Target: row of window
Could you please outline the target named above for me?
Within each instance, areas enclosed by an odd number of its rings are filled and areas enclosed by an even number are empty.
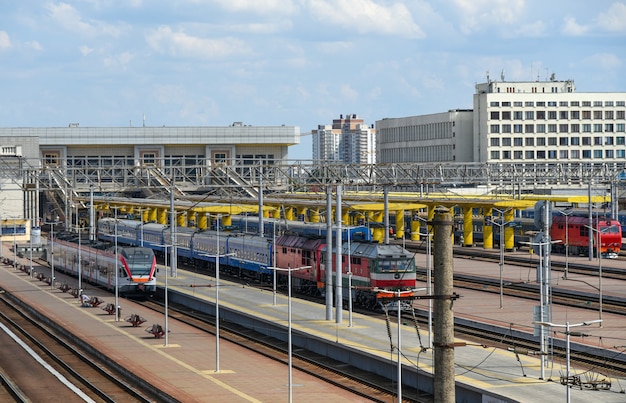
[[[573,136],[575,137],[513,137],[515,138],[506,137],[502,138],[498,137],[492,137],[490,140],[490,145],[494,147],[503,146],[549,146],[577,146],[581,145],[585,146],[594,145],[600,146],[605,145],[626,145],[626,137],[622,136],[615,137],[611,136],[581,137]]]
[[[577,124],[571,124],[564,123],[560,124],[490,124],[490,133],[494,134],[503,133],[593,133],[591,132],[598,133],[604,132],[609,133],[622,132],[626,132],[626,123],[611,123]]]
[[[507,101],[490,101],[490,107],[523,107],[521,106],[530,107],[558,107],[556,106],[563,107],[601,107],[626,106],[626,101],[559,101],[558,103],[555,101],[514,101],[515,102]]]
[[[490,155],[492,160],[508,160],[512,159],[517,160],[567,159],[580,159],[582,155],[582,159],[626,159],[626,150],[536,150],[491,150]]]
[[[538,111],[530,110],[524,111],[518,110],[513,111],[490,111],[490,120],[571,120],[591,120],[592,118],[595,120],[624,120],[626,117],[626,110],[575,110],[571,111],[565,110],[536,110]]]

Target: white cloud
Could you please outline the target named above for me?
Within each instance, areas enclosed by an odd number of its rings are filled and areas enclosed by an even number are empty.
[[[127,65],[134,59],[134,55],[130,52],[124,52],[117,55],[112,56],[104,58],[104,65],[107,67],[112,67],[121,66],[123,69]]]
[[[12,47],[11,39],[10,38],[7,32],[3,31],[0,31],[0,51],[8,49]]]
[[[613,3],[605,13],[601,13],[596,17],[596,22],[599,28],[605,30],[613,32],[626,32],[626,4],[620,3]]]
[[[328,54],[332,54],[341,53],[354,48],[354,44],[352,42],[344,41],[336,41],[332,42],[323,42],[316,45],[317,49],[324,53]]]
[[[358,99],[359,95],[358,91],[353,88],[350,85],[344,84],[340,86],[340,93],[343,99],[351,100],[355,100]]]
[[[579,36],[583,35],[589,31],[589,27],[578,23],[575,18],[571,17],[565,17],[564,21],[564,25],[562,29],[562,32],[567,35],[575,36]]]
[[[546,24],[542,21],[536,21],[529,24],[524,24],[519,27],[514,33],[514,37],[542,37],[546,35]]]
[[[38,41],[29,41],[24,43],[25,46],[31,49],[39,51],[44,49]],[[0,47],[1,49],[1,45]]]
[[[89,47],[85,45],[79,47],[79,50],[83,56],[87,56],[88,55],[94,51],[94,49]]]
[[[600,53],[592,55],[588,60],[593,62],[596,65],[606,70],[611,70],[619,68],[622,66],[622,62],[619,57],[614,54],[610,53]]]
[[[308,6],[313,14],[318,20],[340,26],[363,34],[370,33],[399,36],[410,38],[421,38],[425,36],[421,28],[415,23],[411,14],[407,7],[401,3],[395,3],[387,7],[379,4],[372,0],[308,0]]]
[[[461,21],[461,30],[465,33],[470,33],[486,29],[487,26],[502,25],[507,25],[512,23],[519,19],[525,7],[525,0],[453,0],[458,8]]]
[[[114,37],[118,37],[122,34],[122,29],[113,25],[94,20],[86,21],[76,9],[71,5],[63,2],[55,4],[48,4],[46,7],[50,13],[50,17],[58,24],[68,31],[80,33],[82,35],[94,36],[102,34]]]
[[[162,26],[150,33],[146,36],[146,40],[150,47],[158,52],[168,54],[172,56],[189,57],[193,57],[207,59],[222,58],[234,55],[251,53],[250,49],[243,41],[231,37],[215,39],[211,39],[192,36],[180,31],[175,33],[169,26]]]
[[[296,10],[296,6],[294,5],[292,0],[262,0],[264,1],[256,0],[215,0],[221,7],[227,10],[235,12],[250,12],[258,14],[269,15],[282,14],[280,15],[291,14]]]

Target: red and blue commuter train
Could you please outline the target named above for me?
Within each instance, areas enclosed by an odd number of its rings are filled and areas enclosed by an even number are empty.
[[[115,271],[116,265],[118,270],[117,283],[119,294],[125,296],[153,296],[156,290],[156,256],[151,248],[118,245],[117,255],[113,243],[100,242],[78,241],[78,235],[74,233],[60,233],[54,235],[54,240],[49,242],[46,257],[47,263],[51,265],[54,257],[54,266],[56,270],[78,277],[80,272],[81,281],[97,285],[115,291],[116,281]]]
[[[275,268],[303,268],[292,272],[292,287],[297,291],[314,295],[325,295],[325,271],[335,266],[337,250],[332,244],[332,262],[327,262],[327,243],[322,227],[326,224],[307,224],[307,230],[319,225],[319,236],[308,233],[304,235],[298,233],[295,226],[278,234],[269,231],[265,237],[236,230],[200,230],[183,226],[176,229],[174,243],[171,228],[167,225],[120,219],[106,218],[98,220],[98,238],[104,240],[113,240],[117,232],[118,243],[133,246],[142,246],[153,249],[158,255],[168,252],[171,244],[175,243],[178,258],[191,262],[198,267],[214,268],[216,255],[220,256],[220,271],[240,277],[254,278],[260,281],[271,281]],[[416,283],[416,268],[414,255],[399,245],[373,243],[369,241],[355,241],[350,234],[350,242],[342,241],[341,260],[343,299],[349,299],[349,281],[351,281],[353,302],[373,310],[380,307],[379,298],[383,291],[399,291],[414,290]],[[365,227],[346,227],[343,231],[353,234],[361,233],[365,240],[370,230]],[[286,271],[275,271],[280,284],[286,284]]]

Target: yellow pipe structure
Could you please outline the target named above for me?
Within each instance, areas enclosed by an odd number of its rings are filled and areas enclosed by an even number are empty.
[[[378,226],[375,226],[372,232],[373,232],[373,240],[377,242],[382,243],[384,240],[384,227],[380,226],[376,225]],[[383,221],[383,213],[379,211],[378,211],[373,214],[372,221],[375,223],[382,223]]]
[[[464,207],[463,234],[464,238],[462,243],[461,241],[462,246],[471,246],[474,244],[473,237],[473,216],[471,207]]]
[[[160,224],[166,224],[168,223],[167,216],[168,210],[164,208],[160,208],[158,209],[157,218],[157,222]]]

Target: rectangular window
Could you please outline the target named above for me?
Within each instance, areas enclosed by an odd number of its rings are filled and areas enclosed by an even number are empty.
[[[534,125],[532,124],[526,124],[524,127],[524,132],[527,133],[533,133],[534,131]]]
[[[548,106],[551,107],[555,107],[557,106],[557,102],[555,101],[548,101]]]
[[[603,151],[601,150],[593,150],[593,152],[594,158],[599,159],[601,159],[603,156]]]
[[[587,107],[591,106],[591,102],[589,101],[582,101],[582,105],[583,107]]]
[[[511,138],[508,138],[506,137],[502,139],[502,146],[509,147],[511,146]]]
[[[513,103],[515,107],[520,107],[522,106],[522,102],[520,101],[514,101],[514,103]]]
[[[534,151],[530,150],[526,150],[528,151],[525,151],[525,159],[528,160],[533,160],[535,158]]]
[[[548,145],[551,146],[556,146],[557,144],[557,138],[555,137],[549,137],[548,140]]]
[[[507,150],[503,151],[502,152],[502,159],[510,160],[511,158],[511,152]]]
[[[582,140],[582,144],[585,145],[591,145],[591,137],[583,137]]]
[[[543,101],[537,101],[536,104],[537,107],[545,107],[545,102]]]
[[[514,126],[513,124],[514,133],[522,133],[522,129],[523,125],[519,124],[515,124]]]
[[[569,130],[568,124],[559,124],[559,132],[562,133],[567,133]]]
[[[539,133],[545,133],[546,131],[546,125],[544,124],[537,124],[536,127],[536,132]]]
[[[491,126],[490,124],[490,129],[491,133],[499,133],[500,131],[500,125],[496,124],[492,124]]]
[[[593,111],[593,119],[596,120],[601,120],[602,118],[602,111],[600,110],[597,110]]]
[[[523,146],[523,138],[519,137],[515,137],[514,140],[514,146]]]
[[[559,106],[563,107],[567,107],[568,105],[568,101],[560,101],[559,104]]]
[[[625,119],[626,113],[626,111],[622,110],[618,110],[617,112],[616,110],[616,119]]]
[[[541,111],[536,111],[536,115],[538,120],[544,120],[546,115],[544,110],[539,110]]]
[[[607,107],[612,107],[614,103],[612,102],[614,101],[605,101],[605,102],[604,106]]]
[[[620,107],[621,105],[621,107],[626,106],[626,101],[616,101],[616,106]]]
[[[500,118],[500,112],[498,111],[492,111],[491,110],[490,115],[491,120],[499,120]]]
[[[557,117],[557,111],[548,111],[548,119],[553,120],[555,120]]]
[[[616,125],[616,132],[624,132],[626,131],[626,127],[624,123],[619,123],[617,124]]]
[[[583,110],[582,113],[582,118],[586,120],[591,119],[591,111],[587,110]]]
[[[523,151],[519,150],[515,150],[517,151],[514,151],[514,159],[519,159],[519,160],[523,159]]]
[[[557,125],[555,124],[549,124],[548,127],[548,132],[551,133],[556,133],[557,131]]]
[[[557,157],[557,151],[555,150],[548,150],[548,159],[556,159]]]
[[[567,110],[561,110],[563,111],[559,111],[559,119],[566,120],[568,119],[568,115],[569,115]]]
[[[570,126],[570,130],[572,133],[576,133],[580,132],[580,125],[576,123],[577,124],[571,124]]]
[[[576,110],[577,111],[571,111],[571,119],[580,119],[580,111]]]
[[[492,146],[499,146],[500,144],[500,139],[497,137],[493,137],[490,139],[491,145]]]
[[[546,158],[546,154],[545,150],[538,150],[536,156],[537,159],[544,159]]]
[[[583,132],[587,133],[591,132],[591,124],[584,124],[582,125],[583,129]]]
[[[503,101],[502,104],[503,107],[510,107],[511,105],[512,104],[508,101]]]
[[[492,150],[490,154],[491,154],[491,159],[500,159],[500,152],[495,150]]]
[[[605,119],[614,119],[614,111],[605,111]]]
[[[525,120],[533,120],[534,118],[534,111],[526,111],[525,114]]]
[[[593,106],[596,107],[602,107],[602,101],[593,101]]]
[[[611,134],[614,130],[614,125],[612,124],[605,124],[605,132],[611,132]]]
[[[578,137],[571,137],[570,139],[570,143],[572,146],[576,146],[580,145],[580,138]]]
[[[613,145],[614,143],[614,138],[612,136],[608,136],[606,137],[605,138],[605,143],[603,144],[608,145]]]
[[[536,140],[537,146],[545,146],[546,144],[546,139],[543,137],[538,137]]]
[[[568,159],[569,155],[568,150],[559,150],[559,158],[562,159]]]
[[[510,120],[511,118],[511,112],[509,111],[502,111],[502,120]]]
[[[502,127],[502,133],[511,133],[511,125],[509,124],[503,124]]]
[[[620,149],[621,150],[616,150],[616,157],[619,158],[625,158],[626,156],[626,150]]]
[[[605,150],[605,158],[612,158],[610,159],[614,158],[614,150]]]
[[[526,137],[525,140],[525,146],[534,146],[534,138],[532,137]]]
[[[616,144],[619,145],[625,145],[626,143],[626,138],[623,136],[620,136],[616,137]]]
[[[490,104],[491,107],[497,107],[499,106],[499,102],[497,101],[491,101]]]
[[[562,146],[568,146],[569,138],[567,137],[560,137],[559,140],[559,145]]]
[[[601,137],[598,136],[593,138],[593,144],[596,145],[602,145],[602,137]]]
[[[602,132],[602,124],[593,124],[593,131],[596,132]]]
[[[534,102],[532,101],[526,101],[525,104],[526,107],[532,107],[534,106]]]
[[[571,158],[574,159],[579,159],[580,157],[580,151],[578,150],[571,150]]]
[[[521,111],[514,111],[514,120],[522,120],[523,118],[523,112]]]
[[[582,150],[582,153],[583,159],[590,159],[591,157],[591,150]]]
[[[580,105],[579,101],[571,101],[570,104],[570,106],[574,107],[575,105],[576,107],[580,106]]]

